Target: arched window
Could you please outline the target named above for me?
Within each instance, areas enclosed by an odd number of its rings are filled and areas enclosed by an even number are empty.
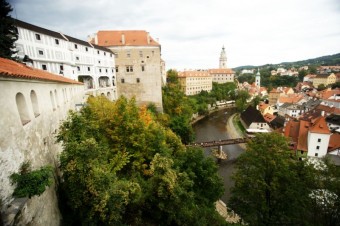
[[[40,114],[38,102],[37,96],[34,90],[31,90],[30,96],[33,109],[34,115],[36,117],[38,117]]]
[[[17,93],[16,96],[16,101],[17,107],[20,117],[23,126],[24,125],[25,125],[31,121],[30,118],[28,111],[27,106],[24,95],[21,93]]]
[[[51,90],[50,93],[50,97],[53,111],[57,110],[56,109],[55,102],[53,95],[53,93]]]
[[[110,92],[107,92],[107,97],[110,101],[112,99],[111,94]]]

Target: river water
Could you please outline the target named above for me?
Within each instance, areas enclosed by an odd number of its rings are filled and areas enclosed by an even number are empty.
[[[196,142],[201,142],[215,140],[226,139],[230,138],[226,126],[228,118],[235,112],[231,109],[225,109],[214,113],[203,119],[194,124],[193,127],[196,134]],[[228,160],[223,160],[218,163],[219,167],[218,174],[222,177],[225,189],[225,193],[221,198],[226,204],[230,197],[230,189],[234,184],[230,177],[235,170],[235,160],[244,150],[238,145],[227,145],[223,146],[223,150],[228,156]],[[211,156],[211,148],[206,148],[204,153],[208,156]]]

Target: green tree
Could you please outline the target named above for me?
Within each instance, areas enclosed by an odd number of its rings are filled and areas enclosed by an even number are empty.
[[[236,95],[236,99],[235,104],[238,111],[241,112],[245,110],[247,106],[247,100],[248,100],[250,96],[248,92],[244,90],[239,90]]]
[[[9,14],[12,10],[12,9],[9,3],[5,0],[0,0],[0,53],[0,57],[4,58],[13,59],[15,59],[11,56],[17,52],[13,50],[15,47],[14,43],[18,38],[18,36],[16,28],[14,25],[14,21]]]
[[[286,140],[282,135],[274,133],[259,134],[253,139],[248,144],[246,152],[239,157],[237,163],[237,170],[234,175],[235,185],[232,191],[232,195],[229,203],[232,209],[236,211],[241,217],[244,220],[251,225],[299,225],[303,223],[306,209],[309,200],[308,195],[312,189],[305,185],[309,174],[302,161],[298,161],[292,158]]]
[[[61,186],[67,205],[66,213],[67,225],[204,225],[208,222],[214,225],[222,225],[223,220],[215,211],[214,202],[222,195],[223,187],[220,179],[217,175],[217,167],[211,159],[205,158],[201,149],[187,150],[178,137],[170,130],[154,120],[152,113],[145,108],[137,108],[134,100],[129,101],[122,97],[114,103],[103,97],[89,98],[88,103],[80,112],[72,112],[60,128],[58,139],[62,144],[64,149],[60,158],[62,175]],[[208,187],[216,192],[203,192]]]
[[[300,70],[299,72],[299,76],[298,74],[299,81],[301,81],[302,82],[304,78],[307,74],[307,71],[305,70]]]

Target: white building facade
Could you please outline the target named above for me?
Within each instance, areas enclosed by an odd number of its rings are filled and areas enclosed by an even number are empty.
[[[83,82],[86,90],[87,95],[105,95],[111,100],[115,100],[117,96],[115,68],[115,61],[113,53],[109,49],[99,46],[53,31],[43,28],[19,20],[15,20],[15,24],[18,32],[18,39],[15,44],[18,57],[24,60],[26,64],[61,76],[65,76],[73,80]]]
[[[210,92],[212,89],[212,75],[206,70],[201,70],[199,71],[190,71],[178,72],[178,78],[179,80],[184,93],[187,95],[194,95],[198,94],[202,91],[205,91]]]
[[[30,161],[33,170],[46,165],[50,165],[56,169],[58,166],[58,161],[62,148],[60,144],[56,142],[56,137],[61,121],[65,120],[69,110],[75,110],[86,101],[84,85],[76,81],[35,69],[7,59],[0,58],[0,88],[1,92],[0,101],[1,104],[0,113],[1,118],[0,123],[0,138],[3,142],[0,142],[0,188],[1,212],[4,213],[4,221],[11,222],[11,218],[16,215],[8,209],[13,207],[13,199],[12,195],[14,187],[11,183],[9,176],[15,172],[19,172],[20,167],[23,162]],[[55,183],[39,196],[34,196],[26,201],[22,201],[22,209],[15,210],[21,215],[19,225],[35,225],[39,226],[50,225],[55,226],[59,225],[61,218],[58,207]]]

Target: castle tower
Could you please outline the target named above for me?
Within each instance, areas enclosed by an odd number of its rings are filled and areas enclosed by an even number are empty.
[[[255,78],[255,83],[257,88],[260,88],[260,75],[259,68]]]
[[[222,50],[220,55],[219,64],[219,68],[227,68],[227,59],[224,46],[223,45]]]

